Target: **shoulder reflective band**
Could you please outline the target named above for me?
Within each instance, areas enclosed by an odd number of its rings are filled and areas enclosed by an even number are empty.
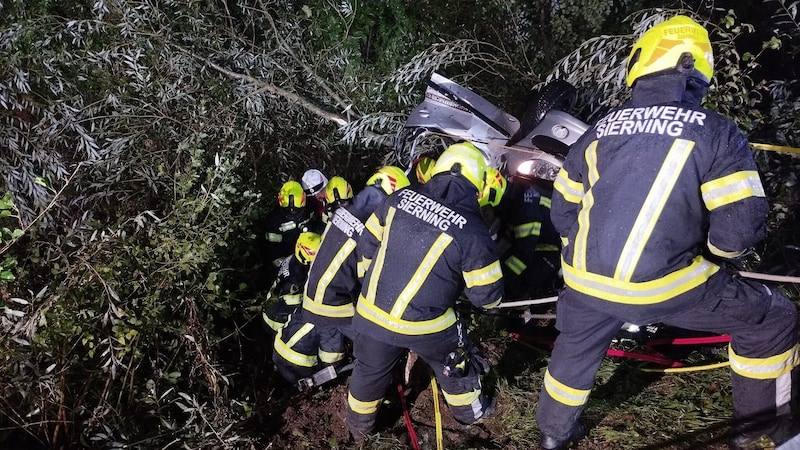
[[[800,154],[800,148],[794,147],[773,145],[769,144],[755,143],[750,143],[751,147],[761,150],[781,152],[790,153]]]

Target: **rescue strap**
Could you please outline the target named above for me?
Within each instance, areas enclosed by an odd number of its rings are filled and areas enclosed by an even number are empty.
[[[436,379],[435,374],[431,371],[431,387],[434,405],[436,434],[437,450],[444,450],[443,438],[442,419],[440,407],[438,388]]]
[[[401,405],[403,410],[404,421],[409,432],[409,435],[413,449],[416,450],[421,450],[418,438],[414,429],[412,423],[409,411],[407,405],[405,396],[405,392],[401,381],[397,386],[398,393],[400,398]]]
[[[682,362],[673,360],[653,350],[652,347],[656,345],[699,345],[725,343],[730,341],[730,336],[722,335],[708,337],[664,339],[654,340],[645,347],[652,352],[648,354],[614,349],[607,349],[606,356],[627,358],[667,366],[667,368],[640,368],[644,372],[676,373],[708,370],[730,366],[728,361],[703,365],[685,366]],[[547,348],[553,349],[554,340],[536,339],[528,337],[524,337],[518,333],[509,333],[513,338],[523,345],[533,349]],[[540,348],[525,341],[527,339],[540,344]]]
[[[759,150],[774,151],[779,152],[800,154],[800,148],[785,146],[774,145],[770,144],[756,143],[749,143],[752,147]]]

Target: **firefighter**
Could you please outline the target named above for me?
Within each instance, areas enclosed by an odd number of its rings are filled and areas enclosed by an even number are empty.
[[[325,189],[329,181],[327,177],[322,172],[317,169],[307,169],[301,177],[301,184],[304,191],[307,195],[311,209],[320,220],[324,217],[325,211]]]
[[[558,335],[539,398],[537,414],[542,449],[560,449],[581,438],[586,429],[578,420],[587,402],[597,370],[611,340],[625,322],[642,324],[653,323],[730,335],[729,355],[733,393],[733,417],[728,446],[740,449],[766,434],[778,446],[796,433],[798,338],[796,307],[777,290],[735,276],[704,255],[705,251],[718,258],[736,258],[764,237],[768,204],[747,140],[731,120],[700,106],[713,74],[711,45],[706,30],[687,16],[676,16],[649,29],[634,45],[626,64],[626,83],[632,87],[632,99],[599,120],[572,147],[554,183],[551,218],[563,240],[562,263],[565,284],[556,306]]]
[[[297,240],[294,254],[285,258],[280,265],[276,279],[271,287],[268,300],[262,308],[262,319],[265,325],[271,330],[276,331],[286,323],[288,316],[301,306],[302,300],[302,288],[306,280],[310,264],[314,259],[320,244],[320,235],[313,232],[302,232]]]
[[[276,267],[288,256],[293,254],[297,237],[304,231],[308,231],[313,225],[312,211],[308,208],[306,194],[298,181],[290,180],[283,184],[277,196],[278,203],[270,212],[265,219],[266,239],[269,244],[268,253],[270,259]]]
[[[409,185],[408,179],[402,170],[394,166],[384,166],[379,169],[368,179],[364,188],[353,199],[351,204],[338,209],[330,220],[322,239],[315,264],[311,267],[303,298],[303,308],[314,323],[341,326],[349,325],[360,288],[358,263],[355,249],[358,239],[364,228],[364,222],[378,205],[390,194]]]
[[[493,239],[496,243],[496,253],[501,254],[500,249],[499,232],[502,226],[502,222],[497,209],[504,197],[508,184],[507,180],[498,169],[491,167],[487,167],[486,172],[486,179],[483,191],[479,200],[479,204],[483,218]],[[506,298],[508,297],[506,292]]]
[[[292,315],[275,338],[273,360],[281,375],[291,383],[310,376],[325,365],[335,365],[345,358],[345,335],[350,334],[349,327],[360,286],[355,249],[358,237],[364,228],[363,222],[385,198],[396,190],[408,186],[408,179],[402,170],[394,166],[384,166],[376,171],[367,181],[365,188],[354,197],[351,204],[338,208],[329,222],[309,272],[303,295],[303,308]]]
[[[358,267],[357,255],[355,251],[358,239],[364,228],[364,222],[378,205],[390,194],[409,185],[409,181],[402,170],[394,166],[385,166],[378,169],[367,181],[364,189],[355,196],[351,204],[338,209],[330,220],[322,239],[315,263],[311,267],[303,296],[303,319],[326,331],[328,339],[321,343],[322,350],[329,353],[344,353],[344,338],[350,334],[349,327],[353,314],[355,302],[360,291],[360,278],[363,274]]]
[[[337,176],[333,176],[329,181],[325,188],[325,215],[324,217],[326,224],[328,220],[339,207],[344,206],[350,203],[353,197],[353,191],[351,186],[343,177]]]
[[[558,171],[558,167],[543,159],[530,159],[520,164],[512,178],[503,200],[499,214],[504,225],[505,249],[501,258],[506,288],[506,298],[510,300],[519,300],[538,295],[551,295],[560,288],[561,282],[558,275],[560,268],[560,239],[550,219],[552,184]]]
[[[368,267],[356,307],[353,326],[357,333],[354,342],[355,367],[350,382],[347,419],[349,430],[357,441],[373,430],[378,408],[391,381],[393,369],[407,349],[413,351],[432,368],[455,419],[464,424],[471,424],[491,413],[495,402],[481,390],[481,375],[489,370],[488,364],[474,352],[467,331],[454,311],[455,302],[464,290],[470,302],[477,307],[490,308],[500,303],[503,295],[502,273],[492,240],[480,214],[478,200],[484,186],[486,167],[485,157],[472,143],[464,142],[449,146],[437,160],[432,177],[428,182],[399,191],[383,202],[369,218],[357,248]]]
[[[436,161],[435,159],[429,156],[421,156],[415,160],[412,164],[414,168],[415,173],[416,177],[416,181],[420,184],[426,183],[432,176],[432,172],[435,165]]]

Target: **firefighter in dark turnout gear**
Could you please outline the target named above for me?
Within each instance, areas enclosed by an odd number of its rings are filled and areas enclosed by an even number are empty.
[[[557,304],[557,337],[538,402],[537,421],[542,432],[541,449],[565,448],[586,432],[578,421],[610,341],[624,323],[660,323],[687,329],[730,334],[729,356],[733,390],[733,421],[729,446],[737,449],[767,434],[777,445],[791,438],[797,423],[798,340],[796,308],[780,293],[761,284],[736,277],[702,255],[704,249],[720,258],[735,258],[764,237],[768,205],[748,143],[732,121],[699,105],[713,74],[711,45],[706,30],[687,16],[678,16],[650,28],[634,46],[627,64],[627,83],[633,86],[632,99],[603,118],[573,145],[555,182],[551,217],[564,242],[562,261],[565,285]]]
[[[325,187],[325,214],[323,219],[326,224],[337,208],[350,204],[354,195],[351,185],[343,177],[337,176],[333,176]]]
[[[311,210],[307,204],[307,198],[300,183],[293,181],[288,181],[282,185],[277,197],[278,203],[270,212],[265,219],[264,226],[266,230],[265,237],[269,245],[267,252],[270,260],[277,267],[285,257],[293,254],[297,238],[302,232],[312,230],[314,223]]]
[[[280,330],[275,342],[274,362],[285,379],[293,383],[314,373],[326,364],[336,364],[345,357],[345,336],[350,334],[349,327],[354,311],[354,303],[360,290],[360,279],[355,249],[358,237],[364,229],[363,222],[389,194],[408,185],[408,180],[403,171],[395,166],[386,166],[379,169],[368,179],[366,187],[352,199],[352,203],[337,209],[329,221],[310,269],[303,294],[303,308],[291,316],[285,327]]]
[[[505,295],[508,300],[518,300],[540,295],[551,295],[559,289],[562,281],[559,276],[560,264],[560,238],[550,219],[552,185],[559,168],[544,160],[527,160],[521,164],[509,183],[498,212],[502,219],[508,250],[503,252],[502,263],[506,290]]]
[[[481,375],[488,370],[488,364],[473,351],[471,342],[453,307],[460,294],[465,291],[470,302],[477,307],[489,308],[498,305],[503,295],[502,274],[491,237],[480,215],[477,199],[484,185],[486,163],[483,155],[471,143],[459,143],[448,147],[437,160],[433,176],[427,183],[402,190],[389,197],[370,217],[357,249],[368,266],[353,320],[355,365],[349,388],[347,421],[351,433],[357,440],[372,431],[379,405],[391,381],[393,368],[407,349],[417,353],[433,370],[456,420],[464,424],[470,424],[489,414],[494,403],[481,390]]]
[[[288,316],[301,306],[302,300],[302,290],[308,274],[310,264],[314,259],[320,244],[320,235],[313,232],[302,232],[295,243],[295,253],[291,256],[284,258],[278,270],[277,276],[270,290],[269,297],[262,309],[262,319],[265,325],[271,330],[276,331],[286,323]]]

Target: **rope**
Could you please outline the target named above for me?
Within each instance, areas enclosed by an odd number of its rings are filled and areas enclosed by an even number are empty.
[[[549,297],[538,299],[530,299],[511,302],[507,302],[498,304],[495,308],[508,308],[524,306],[535,305],[540,304],[553,303],[558,300],[558,296]]]
[[[777,275],[765,274],[752,272],[740,271],[739,270],[738,274],[743,277],[747,278],[756,279],[779,282],[792,283],[800,283],[800,277]]]
[[[431,386],[434,405],[435,413],[436,438],[437,446],[437,450],[444,450],[443,437],[442,417],[441,415],[439,399],[438,388],[436,380],[434,373],[431,373]]]
[[[800,154],[800,148],[774,145],[770,144],[754,143],[749,143],[752,147],[759,150],[774,151],[779,152]]]
[[[800,284],[800,277],[779,275],[766,274],[753,272],[739,271],[738,274],[743,277],[747,278],[764,280],[769,281]],[[529,299],[517,301],[500,303],[495,308],[510,308],[551,303],[555,303],[558,299],[558,296],[535,299]]]
[[[399,395],[403,411],[404,420],[408,430],[412,446],[414,450],[421,450],[418,438],[412,424],[411,418],[408,409],[405,398],[405,395],[402,383],[398,383],[397,388]]]

